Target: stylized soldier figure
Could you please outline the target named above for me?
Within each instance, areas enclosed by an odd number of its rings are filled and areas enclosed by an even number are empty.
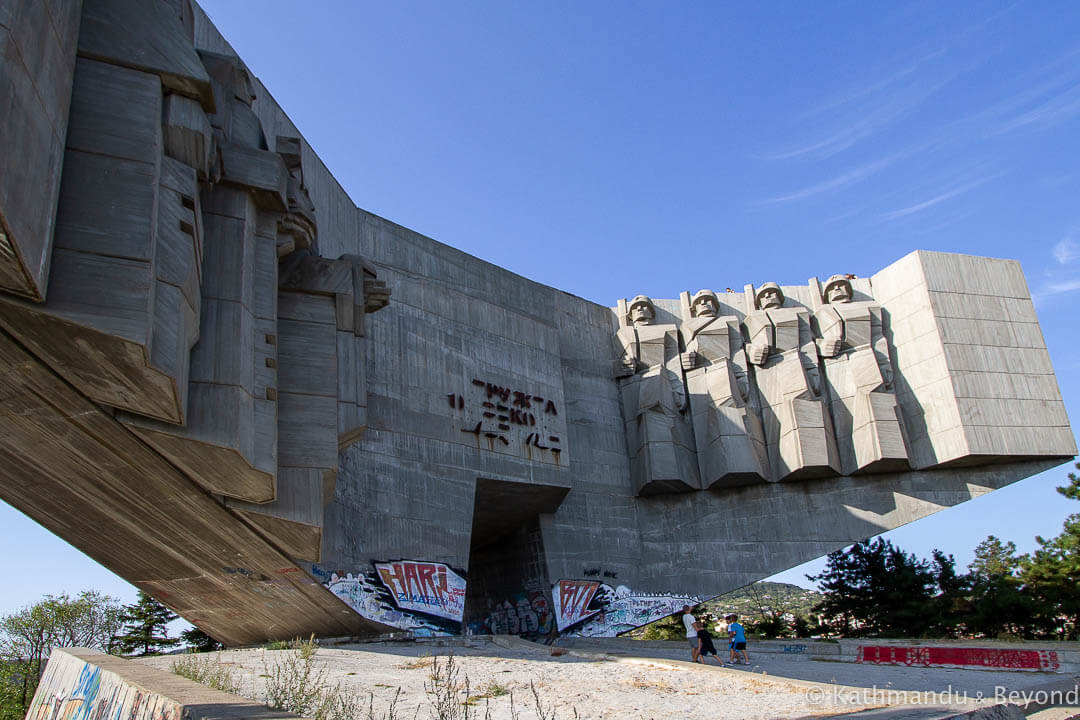
[[[682,356],[697,449],[700,475],[704,487],[728,487],[765,481],[769,478],[768,460],[760,417],[750,405],[750,388],[739,320],[735,315],[720,315],[720,304],[716,294],[709,290],[701,290],[691,299],[688,292],[681,293],[684,318],[689,314],[680,327],[685,350]]]
[[[831,420],[820,397],[820,383],[816,352],[811,331],[809,309],[799,306],[782,307],[786,299],[777,283],[768,282],[761,286],[753,297],[757,309],[751,308],[743,323],[749,341],[745,349],[753,370],[762,403],[762,417],[773,480],[792,480],[836,474],[840,471]]]
[[[827,280],[823,293],[824,305],[815,311],[812,324],[815,331],[817,349],[823,359],[829,407],[835,429],[843,473],[891,471],[908,467],[896,398],[893,391],[893,373],[886,339],[882,330],[882,308],[875,301],[853,301],[852,283],[843,275],[833,275]]]
[[[677,327],[673,324],[655,324],[656,308],[648,297],[640,295],[631,300],[628,310],[623,312],[624,301],[620,301],[620,324],[615,343],[618,359],[615,364],[615,375],[619,382],[634,487],[639,495],[689,491],[700,488],[692,434],[685,415],[686,397],[682,376]]]

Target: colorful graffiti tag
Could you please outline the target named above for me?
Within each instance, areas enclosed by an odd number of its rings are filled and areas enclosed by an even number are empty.
[[[382,582],[391,592],[397,606],[402,609],[422,612],[460,623],[464,613],[466,581],[447,566],[439,563],[408,561],[375,563],[375,567]]]
[[[473,634],[501,634],[546,636],[551,632],[554,619],[550,609],[551,605],[543,592],[537,591],[522,592],[502,601],[495,602],[482,621],[470,622],[469,631]]]
[[[311,567],[313,576],[352,609],[365,618],[394,628],[410,631],[419,636],[452,635],[460,632],[464,603],[465,579],[447,566],[437,563],[400,561],[384,563],[373,563],[369,569],[358,569],[354,572],[332,571],[316,565]],[[444,599],[433,602],[425,601],[437,597]],[[385,578],[379,566],[383,566],[387,571]]]
[[[183,706],[159,694],[148,691],[128,683],[119,676],[61,650],[55,650],[50,657],[46,670],[26,716],[27,720],[181,720]]]
[[[602,606],[594,606],[592,602],[602,583],[595,581],[573,580],[560,580],[553,587],[553,598],[556,610],[557,628],[561,632],[567,628],[578,623],[601,610]]]
[[[686,604],[693,605],[701,601],[696,596],[664,594],[639,594],[624,586],[612,587],[597,581],[575,580],[561,580],[553,586],[552,592],[559,631],[571,636],[590,637],[611,637],[677,612]]]
[[[1052,651],[982,648],[878,646],[858,646],[856,663],[895,664],[930,666],[947,665],[986,667],[1050,671],[1056,671],[1060,666],[1057,653]]]

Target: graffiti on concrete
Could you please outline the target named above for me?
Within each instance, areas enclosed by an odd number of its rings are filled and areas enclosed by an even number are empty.
[[[806,653],[808,646],[804,644],[785,644],[783,647],[783,652],[789,654],[802,654]]]
[[[370,567],[351,571],[331,570],[313,564],[312,573],[324,586],[356,612],[367,619],[398,629],[410,631],[419,636],[459,634],[461,628],[466,580],[463,575],[440,563],[398,561],[394,562],[373,562]]]
[[[129,684],[116,674],[106,671],[79,658],[54,650],[26,716],[27,720],[181,720],[183,709],[181,705],[163,696]]]
[[[925,667],[945,665],[1005,668],[1011,669],[1055,671],[1061,667],[1056,651],[986,648],[884,646],[858,646],[856,663],[920,665]]]
[[[552,589],[554,605],[556,610],[557,627],[560,632],[573,625],[602,610],[602,606],[592,604],[593,600],[601,585],[598,581],[578,580],[563,580],[557,582]]]
[[[466,580],[444,564],[440,563],[407,561],[375,563],[375,567],[382,582],[391,592],[397,606],[402,609],[422,612],[460,623],[464,612]]]
[[[624,586],[613,587],[596,581],[578,580],[561,580],[554,585],[552,592],[559,631],[567,635],[585,637],[611,637],[677,612],[686,604],[695,605],[701,600],[695,596],[664,594],[639,594]]]
[[[503,634],[547,636],[551,631],[555,620],[545,593],[538,591],[524,591],[504,600],[495,602],[485,617],[479,621],[469,623],[469,632],[475,634]]]

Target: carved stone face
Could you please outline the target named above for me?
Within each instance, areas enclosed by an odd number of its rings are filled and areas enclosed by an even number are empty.
[[[716,301],[711,295],[699,295],[694,301],[691,307],[691,315],[694,317],[717,317],[719,309]]]
[[[783,303],[783,294],[779,289],[773,288],[765,288],[758,296],[759,307],[762,309],[772,309],[781,307]]]
[[[831,303],[839,303],[850,302],[852,298],[852,292],[849,284],[845,282],[835,282],[827,288],[825,293],[826,297],[826,302]]]
[[[631,322],[635,325],[647,325],[652,323],[655,319],[655,311],[651,303],[646,301],[636,301],[630,306],[629,314]]]

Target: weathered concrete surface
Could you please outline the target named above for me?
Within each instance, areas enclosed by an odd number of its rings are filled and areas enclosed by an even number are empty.
[[[772,338],[759,366],[748,368],[741,408],[729,383],[706,376],[712,415],[697,418],[677,399],[681,385],[700,389],[701,367],[684,361],[684,299],[654,299],[655,327],[663,327],[664,357],[653,363],[635,334],[637,393],[622,392],[612,365],[619,320],[612,310],[522,278],[357,208],[278,106],[198,8],[183,1],[85,0],[79,33],[65,32],[55,55],[71,58],[75,84],[58,104],[71,103],[59,211],[29,213],[55,247],[34,251],[53,264],[51,288],[1,283],[0,358],[6,383],[0,398],[0,454],[6,461],[0,496],[217,637],[233,644],[291,635],[380,633],[392,627],[422,634],[480,632],[612,634],[669,614],[688,601],[724,592],[1057,465],[1077,453],[1020,267],[1011,261],[915,251],[872,277],[850,281],[856,304],[835,312],[846,328],[844,354],[826,347],[820,281],[784,286],[782,306],[761,311],[751,291],[718,298],[718,314]],[[728,478],[725,458],[697,461],[739,434],[716,424],[783,411],[770,430],[786,468],[744,468]],[[0,28],[22,48],[36,25],[19,21],[41,3],[0,0]],[[645,451],[661,482],[638,481],[626,422],[648,421]],[[722,353],[700,352],[711,369],[737,356],[739,330]],[[834,426],[852,434],[842,453],[832,450]],[[820,378],[843,388],[827,404]],[[0,193],[5,224],[15,205]],[[667,425],[686,430],[661,443]],[[833,423],[830,413],[847,412],[851,423]],[[33,115],[16,94],[19,118]]]
[[[5,159],[5,170],[0,177],[0,288],[37,301],[45,298],[62,167],[82,2],[26,2],[22,0],[1,0],[0,5],[0,98],[0,153]]]
[[[83,718],[122,717],[128,720],[238,720],[242,718],[295,718],[293,714],[269,709],[264,705],[227,693],[212,689],[172,673],[85,648],[58,648],[53,650],[27,714],[27,720],[48,720],[52,718]]]

